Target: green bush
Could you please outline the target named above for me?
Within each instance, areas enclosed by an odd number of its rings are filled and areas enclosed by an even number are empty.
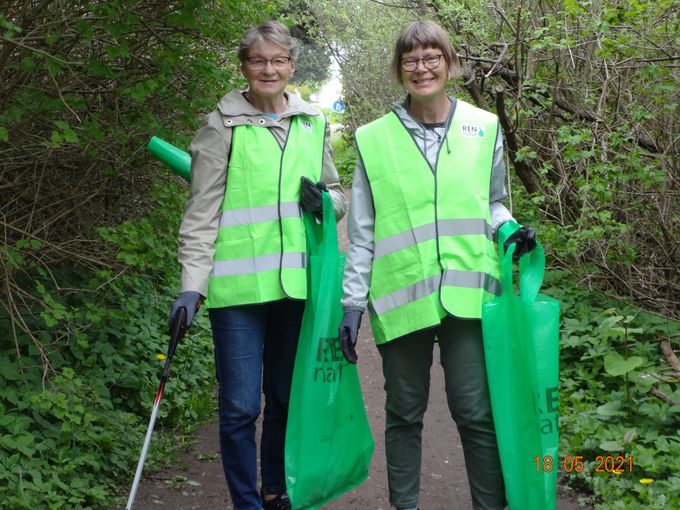
[[[153,213],[146,218],[101,230],[100,235],[118,248],[119,268],[94,273],[78,267],[53,268],[51,275],[43,274],[25,287],[44,305],[32,309],[31,335],[17,333],[15,345],[3,340],[0,356],[0,499],[6,509],[65,508],[107,508],[120,487],[130,483],[142,444],[163,362],[156,357],[167,352],[167,312],[179,280],[177,265],[172,263],[176,250],[176,234],[185,194],[176,184],[165,183],[152,189]],[[195,423],[212,411],[214,376],[212,346],[205,319],[199,319],[178,348],[156,427],[180,436],[190,433]],[[157,433],[150,450],[149,469],[159,468],[172,445],[182,441],[160,441]],[[54,278],[76,290],[66,295],[54,287]],[[4,320],[0,332],[3,339],[13,338]]]
[[[348,143],[346,135],[342,133],[332,137],[331,142],[333,153],[333,159],[339,174],[342,185],[347,188],[351,187],[353,176],[358,155],[356,149],[353,144]]]
[[[574,488],[592,493],[592,502],[598,510],[617,509],[661,510],[680,507],[680,404],[680,383],[677,378],[669,377],[670,371],[659,351],[660,340],[671,341],[680,334],[680,324],[634,309],[577,285],[566,271],[554,270],[547,273],[545,292],[560,300],[562,306],[560,368],[560,458],[581,456],[586,466],[582,472],[564,472],[564,465],[559,465],[566,483]],[[597,461],[598,456],[631,458],[617,474],[608,470]],[[660,399],[659,394],[666,397],[676,405]]]
[[[128,488],[138,457],[163,362],[155,357],[167,350],[167,311],[178,291],[177,230],[187,190],[168,177],[161,182],[143,146],[155,134],[184,149],[202,114],[212,109],[223,93],[243,84],[234,50],[245,28],[268,18],[281,6],[277,1],[252,2],[221,0],[207,4],[190,0],[162,3],[123,0],[111,2],[4,2],[0,18],[2,32],[0,142],[2,157],[0,219],[3,241],[0,245],[0,419],[0,506],[4,509],[54,509],[109,508],[115,493]],[[154,438],[147,466],[152,470],[168,459],[168,450],[190,432],[194,423],[213,409],[212,347],[204,319],[198,319],[188,337],[179,345],[158,421],[158,430],[167,430],[173,441]]]
[[[554,267],[546,272],[544,291],[561,302],[560,368],[560,469],[564,471],[563,459],[581,456],[586,468],[581,472],[561,472],[565,484],[587,495],[597,510],[677,508],[680,502],[680,381],[673,374],[659,349],[660,342],[665,341],[677,350],[680,324],[670,319],[648,313],[580,284],[582,268],[563,264],[565,260],[577,256],[578,248],[599,234],[584,216],[580,231],[541,219],[541,197],[528,195],[518,186],[513,186],[513,200],[517,221],[534,227]],[[632,458],[620,474],[605,471],[597,472],[597,456]],[[641,479],[654,480],[648,484],[640,483]],[[676,405],[660,399],[663,395]],[[618,227],[612,224],[609,236]]]

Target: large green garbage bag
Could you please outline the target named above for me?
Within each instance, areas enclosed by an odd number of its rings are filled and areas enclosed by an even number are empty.
[[[559,302],[539,293],[543,278],[545,262],[543,247],[539,244],[531,253],[520,258],[519,296],[515,294],[513,285],[512,256],[515,246],[511,246],[501,260],[502,294],[483,305],[482,321],[486,363],[494,420],[507,496],[510,510],[554,510],[556,503],[556,483],[559,464],[558,451],[558,366]]]
[[[323,223],[320,228],[305,213],[305,221],[310,252],[308,290],[292,383],[285,446],[285,466],[287,490],[294,510],[317,508],[357,486],[366,479],[374,446],[364,405],[356,366],[346,362],[342,354],[338,336],[338,329],[342,316],[340,301],[342,290],[342,275],[345,257],[338,252],[336,228],[332,205],[328,193],[323,193]]]

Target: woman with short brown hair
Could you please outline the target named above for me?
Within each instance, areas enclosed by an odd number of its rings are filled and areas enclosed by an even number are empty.
[[[500,293],[499,264],[496,246],[499,230],[508,244],[517,243],[516,254],[522,255],[535,247],[534,230],[517,225],[505,206],[503,147],[497,116],[446,94],[447,81],[459,74],[460,66],[446,31],[431,21],[417,21],[406,26],[396,42],[392,67],[398,81],[407,91],[406,99],[385,116],[357,130],[356,141],[360,156],[354,176],[348,227],[350,243],[344,277],[344,314],[339,333],[344,355],[349,362],[357,362],[355,347],[363,311],[369,309],[371,325],[382,363],[386,396],[385,440],[390,501],[398,510],[416,510],[419,500],[423,418],[428,403],[430,374],[435,342],[439,347],[449,408],[461,436],[474,510],[501,510],[506,503],[487,383],[481,325],[481,303]]]

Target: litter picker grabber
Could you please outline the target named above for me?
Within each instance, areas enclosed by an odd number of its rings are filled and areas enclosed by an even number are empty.
[[[141,477],[146,457],[150,443],[155,422],[160,403],[168,377],[173,357],[178,343],[186,333],[187,329],[186,321],[187,315],[186,308],[180,307],[177,311],[172,319],[170,327],[170,339],[167,356],[161,377],[159,387],[156,394],[150,420],[130,492],[126,507],[126,510],[132,510],[136,494]]]

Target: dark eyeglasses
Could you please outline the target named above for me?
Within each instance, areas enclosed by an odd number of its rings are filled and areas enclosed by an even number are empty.
[[[432,55],[427,55],[421,58],[408,58],[401,61],[401,67],[404,71],[411,72],[416,70],[420,61],[422,61],[425,68],[429,70],[432,70],[438,67],[443,54],[434,54]]]

